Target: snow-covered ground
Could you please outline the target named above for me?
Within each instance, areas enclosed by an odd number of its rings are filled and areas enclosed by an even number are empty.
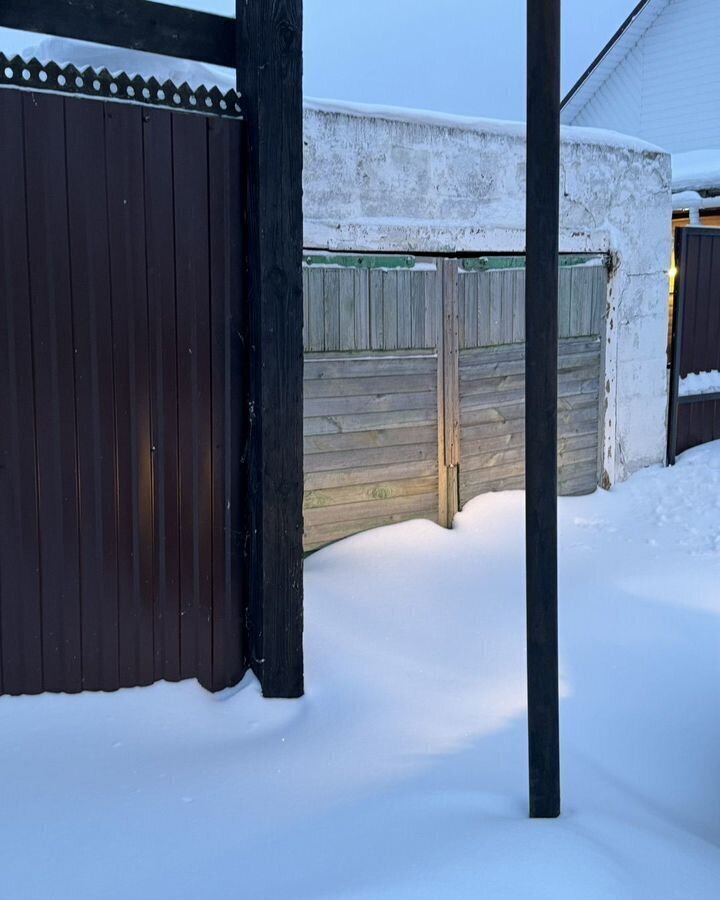
[[[560,501],[563,818],[555,821],[527,821],[523,583],[523,493],[488,495],[471,502],[450,533],[424,521],[404,524],[352,538],[313,556],[306,565],[307,696],[300,702],[263,701],[251,676],[238,690],[213,698],[193,683],[121,691],[117,694],[0,699],[2,822],[0,826],[0,896],[4,900],[102,898],[305,900],[325,898],[483,898],[517,900],[716,900],[720,887],[720,442],[683,454],[675,468],[645,470],[611,492]]]

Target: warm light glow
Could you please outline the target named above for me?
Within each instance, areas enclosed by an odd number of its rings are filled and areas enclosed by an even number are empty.
[[[671,280],[674,280],[677,275],[677,267],[673,265],[670,269],[668,273]]]

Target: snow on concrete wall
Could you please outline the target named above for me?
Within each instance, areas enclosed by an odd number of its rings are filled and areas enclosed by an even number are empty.
[[[562,117],[569,124],[608,128],[633,134],[660,145],[672,153],[711,147],[720,147],[720,67],[717,62],[720,43],[720,3],[716,0],[672,0],[658,7],[659,13],[621,63],[615,67],[599,85],[589,79]],[[647,15],[644,11],[638,19],[642,19]],[[581,99],[585,105],[578,109]]]
[[[305,165],[304,182],[305,244],[311,249],[432,253],[524,251],[525,188],[525,147],[523,126],[387,110],[308,104],[305,113]],[[580,129],[563,129],[561,183],[561,252],[609,252],[614,264],[608,292],[605,358],[604,483],[609,486],[641,467],[664,460],[667,397],[666,354],[671,207],[669,156],[656,149],[617,135]]]

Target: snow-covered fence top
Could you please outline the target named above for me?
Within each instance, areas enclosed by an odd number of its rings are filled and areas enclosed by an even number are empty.
[[[525,150],[524,125],[391,109],[308,101],[305,110],[304,233],[307,248],[347,251],[435,253],[523,253],[525,242]],[[610,485],[636,469],[664,458],[667,397],[666,360],[671,204],[671,168],[669,155],[636,139],[590,129],[563,128],[561,170],[561,251],[568,253],[610,253],[615,264],[607,295],[605,363],[604,482]]]

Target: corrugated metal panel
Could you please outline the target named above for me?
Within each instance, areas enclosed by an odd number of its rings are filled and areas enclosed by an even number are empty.
[[[676,454],[695,446],[720,438],[720,394],[701,394],[680,396],[679,381],[691,373],[710,372],[720,370],[720,228],[704,227],[679,228],[676,234],[676,250],[679,272],[676,284],[677,292],[673,318],[673,335],[668,436],[668,459],[671,464],[675,462]]]
[[[240,121],[188,113],[6,89],[0,91],[0,196],[0,314],[3,324],[0,372],[0,518],[0,692],[103,690],[195,675],[212,690],[236,683],[243,675],[241,552],[243,521],[241,478],[243,434],[242,297],[240,290]]]

